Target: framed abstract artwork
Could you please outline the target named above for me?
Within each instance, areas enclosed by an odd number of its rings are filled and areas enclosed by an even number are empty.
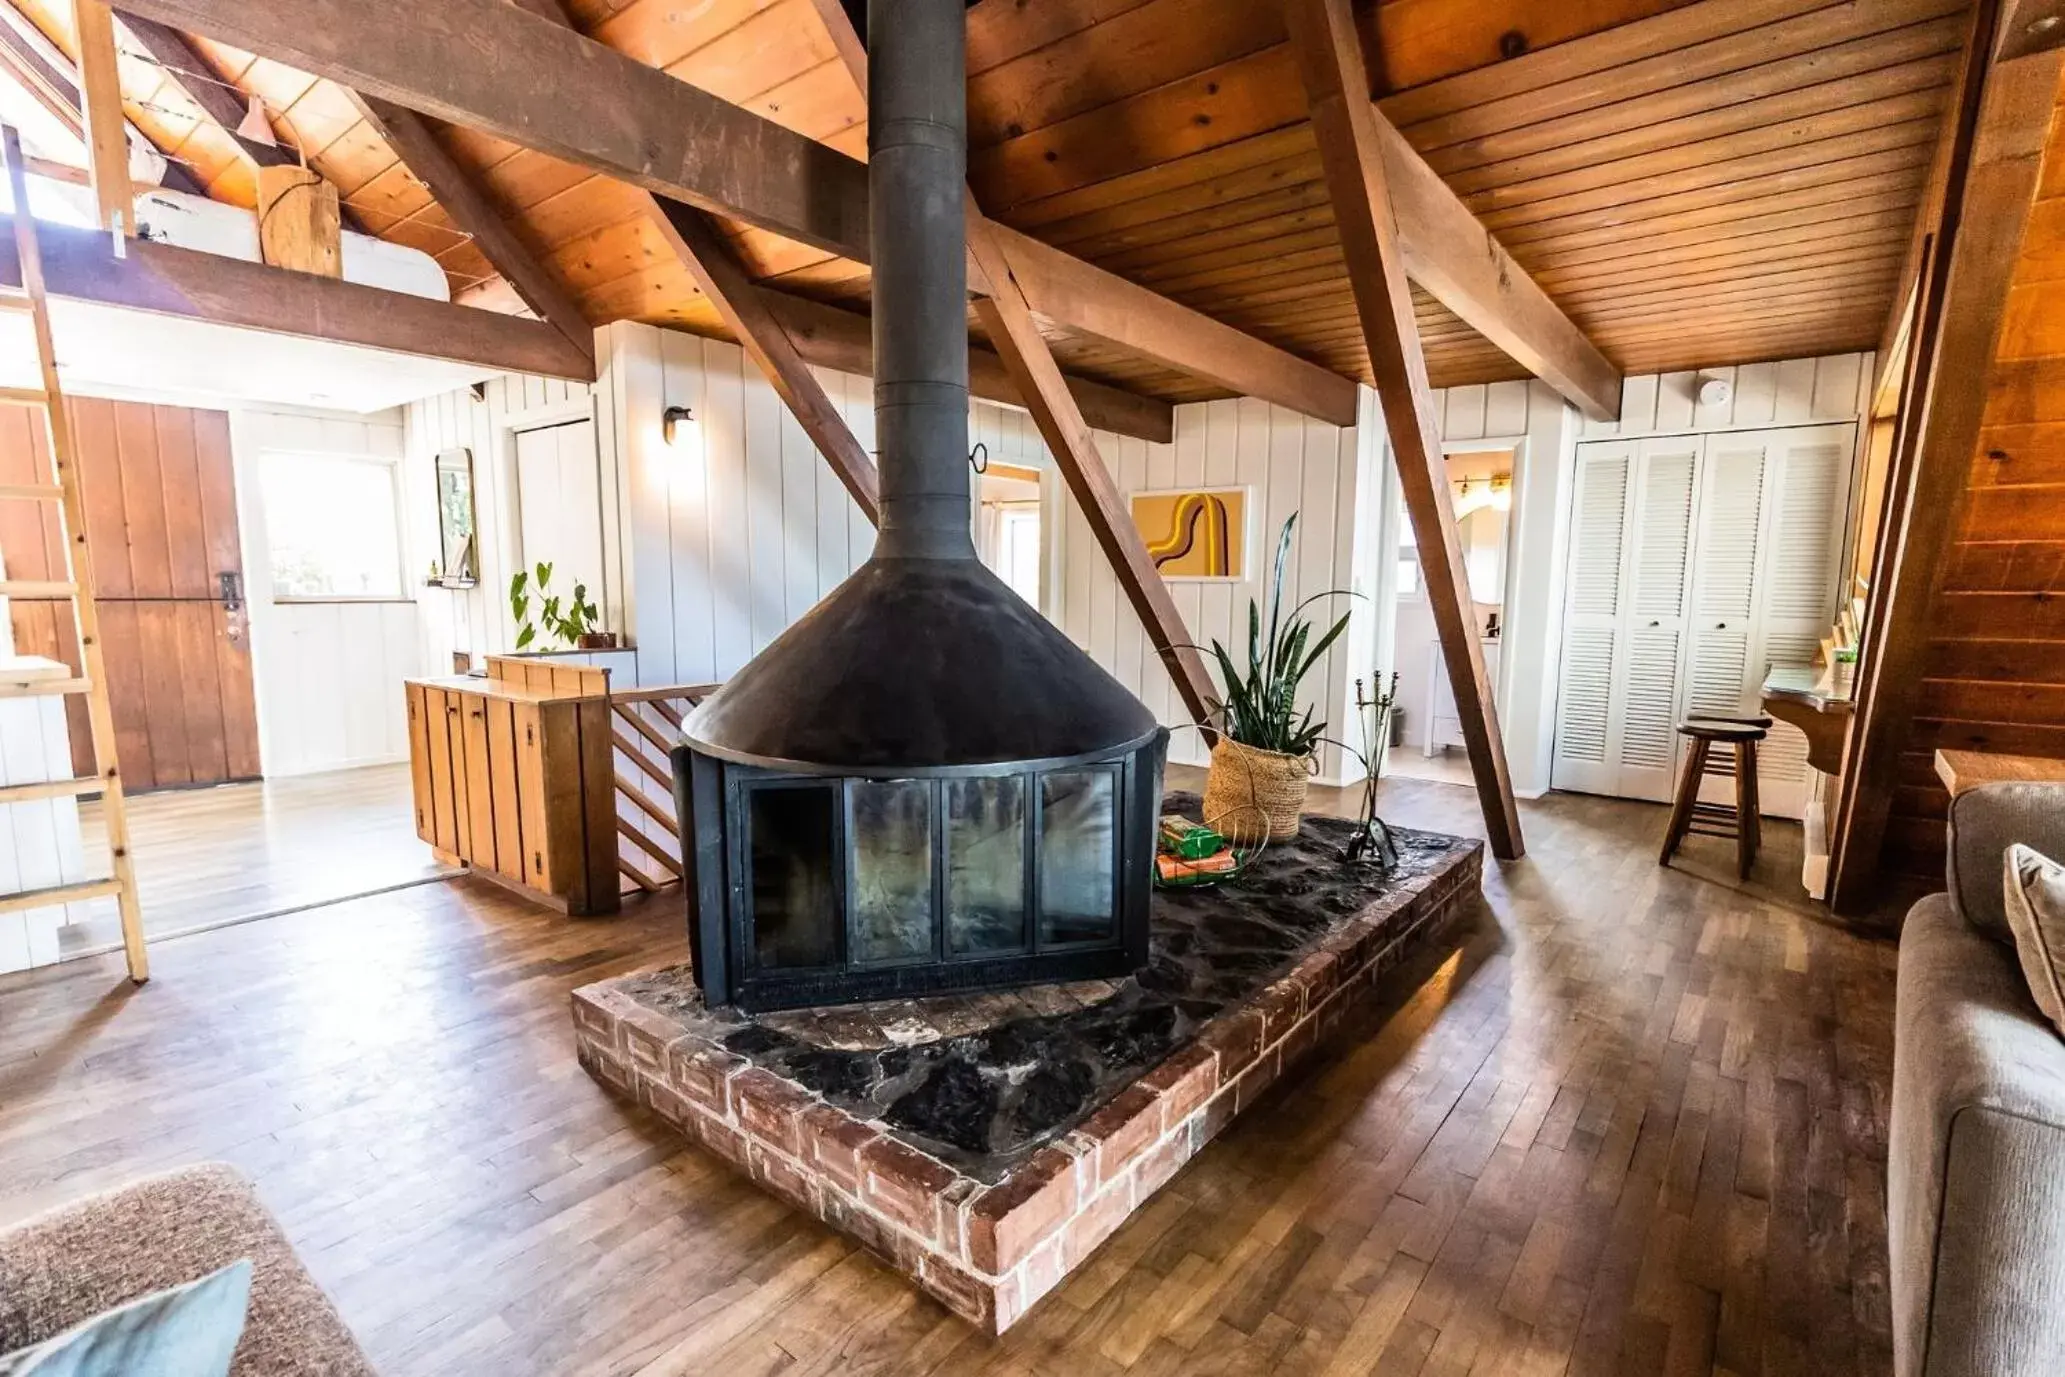
[[[1243,487],[1135,491],[1130,498],[1132,517],[1160,574],[1168,580],[1241,581],[1248,577],[1249,551],[1248,526],[1249,490]]]

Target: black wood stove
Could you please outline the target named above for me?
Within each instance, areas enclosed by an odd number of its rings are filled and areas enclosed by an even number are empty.
[[[977,560],[970,535],[964,194],[965,152],[964,8],[960,0],[878,0],[869,7],[871,229],[881,524],[872,558],[696,710],[674,755],[694,967],[709,1002],[763,1010],[1126,974],[1145,964],[1152,865],[1167,735],[1141,703]]]

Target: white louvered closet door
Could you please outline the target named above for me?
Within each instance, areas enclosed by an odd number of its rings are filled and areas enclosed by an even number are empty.
[[[1552,780],[1553,786],[1588,792],[1616,792],[1618,743],[1610,729],[1620,641],[1621,597],[1636,445],[1632,442],[1605,442],[1579,446],[1572,514],[1573,527]]]
[[[1617,792],[1623,796],[1661,800],[1670,798],[1679,738],[1675,730],[1680,716],[1681,666],[1687,630],[1701,446],[1698,437],[1669,437],[1639,443],[1623,621],[1627,650],[1617,695],[1619,746]]]
[[[1755,676],[1747,695],[1752,703],[1770,665],[1811,665],[1837,614],[1842,536],[1855,444],[1855,426],[1837,425],[1786,430],[1771,435],[1765,487],[1766,531],[1757,580],[1759,600],[1753,624],[1752,663]],[[1761,749],[1759,778],[1764,812],[1787,817],[1802,817],[1808,801],[1809,768],[1806,762],[1806,738],[1795,727],[1779,722]]]
[[[1738,713],[1756,711],[1760,686],[1771,664],[1809,664],[1834,615],[1835,575],[1855,427],[1835,425],[1771,431],[1580,444],[1554,776],[1554,787],[1656,800],[1668,800],[1681,748],[1675,725],[1689,712]],[[1804,737],[1778,723],[1764,749],[1760,775],[1765,812],[1797,818],[1807,801]],[[1607,569],[1619,571],[1616,585],[1604,587]],[[1718,802],[1725,790],[1714,780],[1708,792]]]

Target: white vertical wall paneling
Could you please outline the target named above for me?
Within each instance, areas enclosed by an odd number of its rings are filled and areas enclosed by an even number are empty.
[[[231,414],[232,449],[244,559],[262,768],[271,777],[392,762],[407,757],[407,739],[400,680],[443,664],[431,657],[436,638],[428,633],[419,585],[437,551],[435,497],[428,456],[415,464],[409,434],[414,419],[398,411],[360,417],[241,410]],[[274,602],[259,464],[266,455],[342,454],[372,456],[396,462],[404,599],[384,602]]]
[[[1703,432],[1857,419],[1866,409],[1874,355],[1868,352],[1693,370],[1665,375],[1632,376],[1624,379],[1622,412],[1618,421],[1585,421],[1584,439],[1683,431]],[[1703,407],[1695,402],[1698,381],[1717,378],[1731,384],[1732,395],[1727,402]]]
[[[105,863],[89,871],[82,846],[77,799],[61,798],[0,805],[0,895],[78,881],[106,872]],[[0,784],[24,784],[72,777],[72,769],[63,700],[56,696],[0,700]],[[61,930],[75,910],[88,911],[92,904],[50,906],[0,915],[0,974],[56,962],[60,957]],[[12,655],[15,648],[5,600],[0,598],[0,655]]]

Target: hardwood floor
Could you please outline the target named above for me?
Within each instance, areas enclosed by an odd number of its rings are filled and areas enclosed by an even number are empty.
[[[218,1157],[249,1171],[384,1373],[907,1374],[1888,1372],[1883,1183],[1894,950],[1822,923],[1794,892],[1798,829],[1774,826],[1752,881],[1735,885],[1730,847],[1694,839],[1671,871],[1654,864],[1662,808],[1561,796],[1524,807],[1531,858],[1487,871],[1485,912],[1471,931],[1407,969],[1261,1112],[1241,1119],[1002,1342],[983,1339],[847,1243],[604,1094],[574,1064],[565,993],[573,986],[683,953],[673,895],[598,921],[550,916],[475,880],[433,885],[159,944],[154,983],[133,993],[107,958],[0,979],[0,1220],[160,1167]],[[1470,831],[1478,809],[1467,789],[1394,780],[1385,809],[1397,821]]]
[[[155,936],[311,904],[326,903],[447,873],[414,832],[414,805],[406,763],[188,790],[163,790],[130,798],[129,814],[146,933]],[[119,921],[112,899],[72,906],[74,919],[61,933],[61,949],[68,953],[120,942]],[[97,798],[81,805],[84,854],[103,865],[107,846]]]

